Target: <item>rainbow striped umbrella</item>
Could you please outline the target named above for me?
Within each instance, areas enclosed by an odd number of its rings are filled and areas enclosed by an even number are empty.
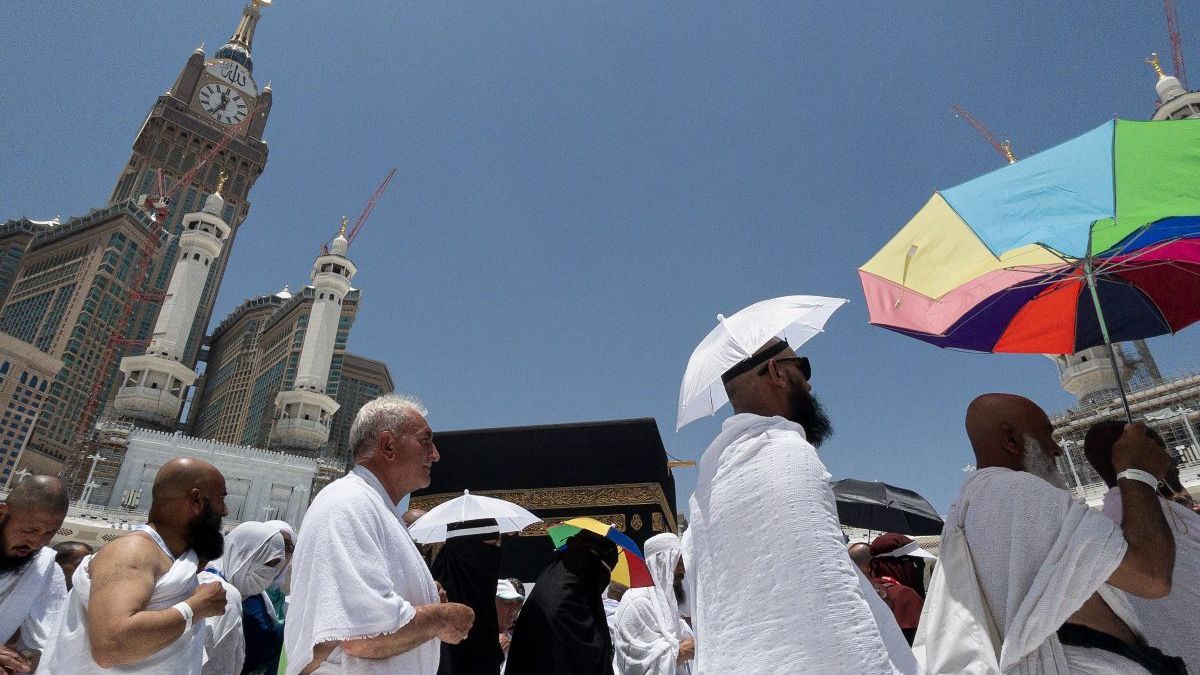
[[[618,561],[611,574],[611,579],[630,588],[653,586],[653,582],[641,551],[634,541],[615,527],[587,517],[580,517],[549,527],[548,532],[556,549],[564,548],[567,540],[582,530],[586,530],[607,538],[618,546]]]
[[[1142,122],[1115,120],[1070,141],[937,194],[859,271],[872,323],[942,347],[987,352],[1070,354],[1091,347],[1177,332],[1200,318],[1200,120]]]

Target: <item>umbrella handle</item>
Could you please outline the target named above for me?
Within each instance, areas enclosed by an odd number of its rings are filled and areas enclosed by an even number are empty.
[[[1110,357],[1110,363],[1115,375],[1123,408],[1128,422],[1132,424],[1134,422],[1128,400],[1123,380],[1101,306],[1096,285],[1094,265],[1090,254],[1084,261],[1085,278],[1088,286],[1104,342]]]

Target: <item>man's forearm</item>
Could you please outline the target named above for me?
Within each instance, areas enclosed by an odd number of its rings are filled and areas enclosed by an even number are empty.
[[[415,617],[397,631],[372,637],[342,641],[342,649],[348,654],[359,658],[374,659],[386,658],[407,652],[436,637],[444,625],[442,614],[443,604],[417,605]]]
[[[99,666],[106,668],[117,665],[125,665],[138,662],[162,650],[182,635],[186,624],[180,612],[172,608],[160,610],[149,610],[138,612],[111,631],[93,630],[91,644],[93,655]]]
[[[1129,546],[1129,552],[1136,555],[1139,564],[1148,575],[1162,583],[1162,588],[1151,588],[1146,590],[1161,597],[1169,593],[1175,556],[1175,541],[1164,516],[1156,491],[1145,484],[1135,480],[1121,479],[1119,483],[1123,508],[1122,529]]]

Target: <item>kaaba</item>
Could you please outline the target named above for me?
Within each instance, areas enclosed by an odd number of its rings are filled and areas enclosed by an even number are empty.
[[[543,520],[515,536],[504,537],[500,577],[515,577],[527,582],[534,581],[554,552],[546,527],[583,515],[614,525],[641,546],[647,538],[662,532],[677,532],[674,480],[667,465],[667,455],[654,418],[626,420],[438,432],[433,436],[441,459],[433,466],[431,486],[412,494],[410,508],[429,509],[468,490],[472,493],[506,500],[526,508]]]

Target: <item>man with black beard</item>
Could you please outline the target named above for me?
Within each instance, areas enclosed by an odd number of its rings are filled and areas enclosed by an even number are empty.
[[[131,534],[115,541],[81,563],[57,634],[43,661],[49,672],[80,674],[109,672],[105,669],[121,666],[122,673],[165,673],[199,675],[203,663],[203,619],[225,613],[225,591],[219,582],[199,584],[196,576],[199,565],[222,556],[221,518],[226,514],[224,477],[210,463],[190,458],[177,458],[165,463],[156,476],[148,523]]]
[[[38,658],[55,626],[67,594],[64,576],[55,562],[55,552],[46,546],[62,524],[68,509],[68,497],[60,481],[52,476],[32,476],[17,484],[0,505],[0,672],[28,672],[37,667]]]
[[[919,672],[919,667],[892,614],[846,553],[828,473],[815,449],[832,434],[829,420],[811,392],[812,367],[807,358],[798,357],[787,342],[774,337],[751,356],[728,369],[721,377],[734,411],[701,459],[695,492],[690,501],[690,524],[683,557],[688,563],[687,586],[696,638],[695,673],[829,673],[882,674]]]

